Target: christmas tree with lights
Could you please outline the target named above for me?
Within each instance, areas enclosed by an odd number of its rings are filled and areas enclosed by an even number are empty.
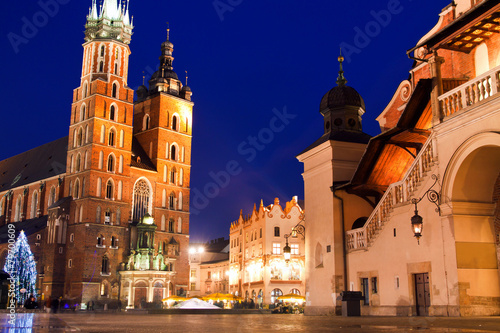
[[[36,296],[36,281],[37,277],[36,264],[23,230],[21,231],[14,245],[13,249],[10,250],[3,270],[9,274],[15,285],[15,295],[18,305],[23,305],[30,295]]]

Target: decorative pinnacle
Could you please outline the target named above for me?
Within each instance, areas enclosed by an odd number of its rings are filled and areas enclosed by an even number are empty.
[[[344,76],[344,73],[342,64],[344,60],[344,57],[342,56],[341,49],[340,50],[340,55],[338,58],[339,64],[340,62],[339,75],[336,82],[338,85],[339,86],[344,86],[346,85],[347,81]]]
[[[144,71],[142,71],[143,77],[143,86],[145,83],[145,78]]]
[[[186,81],[185,79],[186,84],[184,85],[188,86],[188,71],[187,70],[185,71],[186,75]]]
[[[170,31],[169,22],[167,22],[167,41],[169,41],[169,37]]]

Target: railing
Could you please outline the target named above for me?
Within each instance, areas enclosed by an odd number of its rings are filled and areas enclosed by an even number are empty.
[[[436,162],[437,158],[433,144],[433,136],[431,135],[419,153],[407,172],[405,176],[401,181],[391,184],[388,188],[363,227],[346,232],[346,246],[348,251],[362,250],[366,250],[374,241],[379,232],[390,218],[390,215],[395,205],[408,203],[411,197],[417,189],[423,178]]]
[[[444,117],[449,116],[457,112],[466,107],[471,106],[487,98],[497,94],[500,90],[500,66],[498,66],[485,73],[457,87],[438,97]]]

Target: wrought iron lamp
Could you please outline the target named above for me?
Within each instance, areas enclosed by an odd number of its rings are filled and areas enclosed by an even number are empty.
[[[306,220],[304,216],[292,229],[291,233],[287,234],[284,235],[286,242],[284,249],[283,247],[284,258],[286,263],[290,262],[291,255],[291,249],[288,243],[288,239],[290,236],[295,237],[299,234],[304,238],[305,238],[305,227],[302,223]]]
[[[419,240],[422,235],[423,227],[423,218],[418,214],[418,210],[417,205],[426,195],[428,200],[436,205],[436,212],[440,213],[440,209],[438,204],[440,196],[438,192],[432,189],[436,184],[438,180],[438,176],[432,174],[431,178],[435,180],[432,186],[418,199],[415,198],[410,201],[415,205],[415,215],[411,219],[411,224],[414,235],[417,239],[419,245]]]

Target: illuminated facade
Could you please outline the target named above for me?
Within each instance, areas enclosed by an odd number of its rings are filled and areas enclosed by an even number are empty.
[[[305,199],[308,210],[308,220],[306,236],[307,279],[306,292],[306,314],[340,314],[340,292],[347,290],[361,291],[363,295],[361,314],[410,316],[419,315],[444,316],[499,315],[500,311],[500,93],[500,6],[497,1],[479,1],[459,0],[444,8],[436,26],[407,53],[415,62],[410,71],[410,78],[401,83],[390,102],[378,117],[382,133],[368,140],[362,140],[360,128],[331,128],[331,124],[357,124],[364,110],[362,98],[354,91],[346,89],[342,69],[336,86],[323,98],[320,111],[325,118],[325,135],[298,156],[304,167]],[[423,230],[420,238],[416,240],[410,221],[417,214],[423,218]],[[438,193],[436,204],[426,195],[431,188]]]
[[[304,296],[305,286],[305,272],[304,239],[299,235],[290,235],[288,242],[291,249],[291,258],[289,262],[285,262],[283,251],[285,244],[285,235],[291,234],[292,230],[304,217],[304,213],[295,196],[283,209],[276,198],[273,204],[266,207],[261,203],[258,210],[255,205],[251,215],[246,217],[241,213],[239,219],[231,224],[230,232],[229,281],[229,288],[231,293],[242,297],[248,301],[252,299],[256,304],[263,305],[275,303],[277,297],[284,294],[294,293]]]
[[[189,251],[190,275],[190,281],[189,296],[207,295],[213,293],[229,293],[229,240],[223,238],[219,238],[204,244],[202,243],[190,244]]]
[[[172,294],[187,294],[189,268],[187,250],[189,239],[189,210],[192,122],[191,88],[182,85],[172,67],[173,44],[168,39],[162,43],[159,68],[146,86],[139,87],[134,101],[134,91],[128,87],[128,69],[133,23],[130,18],[128,5],[115,0],[104,0],[101,8],[93,1],[86,21],[80,86],[74,90],[70,116],[69,136],[0,162],[1,182],[10,185],[0,188],[0,221],[5,229],[7,223],[16,223],[16,229],[27,229],[30,244],[35,250],[39,273],[38,286],[42,299],[62,297],[73,306],[93,301],[96,305],[139,307],[152,302],[161,303],[161,299]],[[6,254],[6,244],[1,244],[2,260]],[[152,216],[145,223],[143,216]]]

